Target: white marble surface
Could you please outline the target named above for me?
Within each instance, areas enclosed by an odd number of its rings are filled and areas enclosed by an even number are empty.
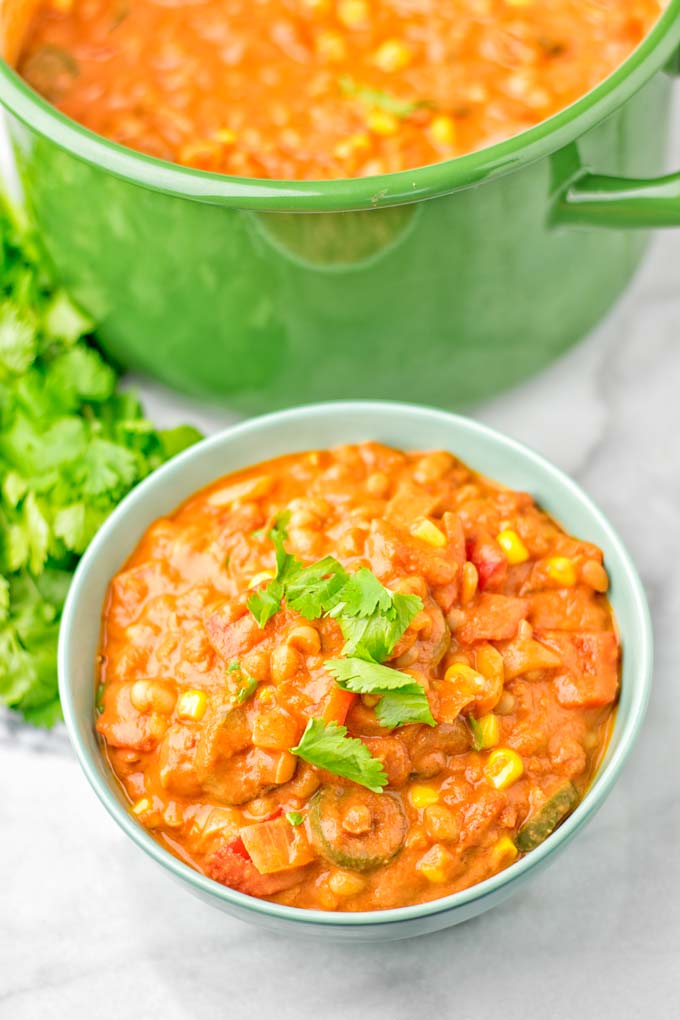
[[[232,920],[189,897],[126,839],[95,800],[72,757],[63,729],[46,736],[0,717],[0,1019],[15,1020],[140,1017],[182,1020],[228,1016],[306,1020],[448,1018],[459,1020],[642,1020],[680,1017],[680,574],[680,231],[660,234],[635,284],[599,331],[537,380],[477,410],[478,418],[536,446],[585,485],[610,516],[637,560],[651,601],[657,644],[655,686],[646,726],[619,783],[601,812],[557,863],[501,908],[440,935],[374,947],[316,943],[273,936]],[[149,410],[159,421],[190,417],[210,429],[231,419],[145,386]],[[669,165],[680,167],[680,136]]]

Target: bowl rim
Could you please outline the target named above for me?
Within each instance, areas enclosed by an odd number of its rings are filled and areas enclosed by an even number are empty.
[[[214,897],[237,910],[262,917],[330,928],[366,928],[416,920],[451,911],[499,892],[545,862],[561,846],[567,843],[597,811],[611,791],[632,748],[643,721],[651,689],[653,649],[651,619],[642,583],[628,551],[602,511],[573,479],[528,446],[473,419],[423,405],[386,401],[340,401],[304,405],[259,416],[228,427],[200,442],[157,469],[130,492],[101,527],[77,567],[63,611],[58,648],[59,689],[68,733],[80,766],[101,803],[127,835],[157,863],[209,899]],[[364,411],[379,415],[385,412],[432,422],[432,426],[453,429],[492,443],[523,461],[529,471],[535,469],[559,489],[569,491],[605,533],[621,564],[621,575],[616,580],[631,598],[637,631],[634,635],[639,655],[639,675],[617,744],[607,762],[601,766],[577,808],[540,846],[504,870],[464,890],[424,903],[378,911],[332,912],[281,905],[240,893],[207,877],[176,858],[137,823],[102,778],[78,734],[78,718],[70,681],[70,662],[78,643],[77,617],[82,590],[90,572],[96,570],[99,556],[122,519],[139,507],[160,483],[181,475],[185,465],[195,457],[259,431],[266,432],[280,423],[351,414]]]
[[[302,181],[236,177],[185,167],[132,150],[93,132],[57,110],[30,87],[4,60],[0,58],[0,100],[8,110],[28,127],[85,162],[148,189],[233,208],[279,211],[351,211],[409,203],[442,195],[509,172],[555,151],[594,126],[627,100],[669,58],[680,40],[680,0],[671,0],[641,42],[614,71],[590,91],[559,112],[513,137],[456,158],[408,170],[366,178]]]

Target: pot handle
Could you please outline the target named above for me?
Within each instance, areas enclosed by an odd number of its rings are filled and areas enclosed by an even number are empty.
[[[584,172],[572,180],[568,188],[562,193],[553,209],[553,223],[561,225],[575,225],[611,228],[651,228],[680,226],[680,172],[649,179],[635,179]]]

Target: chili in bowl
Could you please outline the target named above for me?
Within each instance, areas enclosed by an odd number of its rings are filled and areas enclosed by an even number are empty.
[[[60,680],[69,730],[88,777],[113,816],[147,852],[208,900],[247,919],[354,937],[400,937],[448,926],[479,912],[507,894],[571,837],[609,791],[642,719],[649,681],[650,637],[644,598],[634,569],[609,525],[571,481],[524,448],[466,419],[415,407],[359,403],[308,407],[256,419],[202,443],[140,486],[111,518],[82,563],[67,604],[60,648]]]

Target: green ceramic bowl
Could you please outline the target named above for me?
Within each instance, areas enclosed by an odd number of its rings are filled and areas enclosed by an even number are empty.
[[[642,723],[651,682],[652,638],[646,601],[637,572],[619,538],[600,511],[571,479],[527,448],[471,420],[418,406],[375,402],[348,402],[302,407],[254,419],[208,439],[177,457],[136,488],[105,523],[83,558],[75,576],[64,611],[59,648],[60,692],[68,730],[80,763],[95,792],[117,823],[148,855],[202,899],[238,917],[275,930],[357,940],[396,939],[435,931],[468,919],[506,898],[564,847],[601,805],[617,778]],[[406,449],[447,448],[476,469],[512,487],[527,491],[572,533],[597,544],[603,549],[611,580],[611,599],[618,621],[624,649],[622,690],[615,728],[606,758],[585,798],[572,815],[541,846],[503,872],[467,890],[425,904],[377,912],[333,913],[286,907],[243,895],[202,876],[164,850],[131,816],[115,779],[106,765],[94,728],[95,660],[99,638],[101,611],[109,582],[154,520],[168,513],[197,490],[222,475],[281,454],[371,438]]]
[[[0,101],[6,106],[25,193],[48,251],[70,291],[98,323],[98,337],[113,358],[188,392],[226,398],[231,409],[262,411],[310,400],[357,398],[409,399],[458,408],[509,386],[540,368],[593,327],[623,290],[643,255],[649,234],[643,228],[680,224],[680,174],[663,177],[670,122],[672,77],[680,41],[680,0],[671,0],[661,19],[634,53],[602,83],[573,105],[516,137],[443,163],[378,177],[329,181],[248,180],[192,170],[148,157],[101,138],[55,111],[0,60]]]

